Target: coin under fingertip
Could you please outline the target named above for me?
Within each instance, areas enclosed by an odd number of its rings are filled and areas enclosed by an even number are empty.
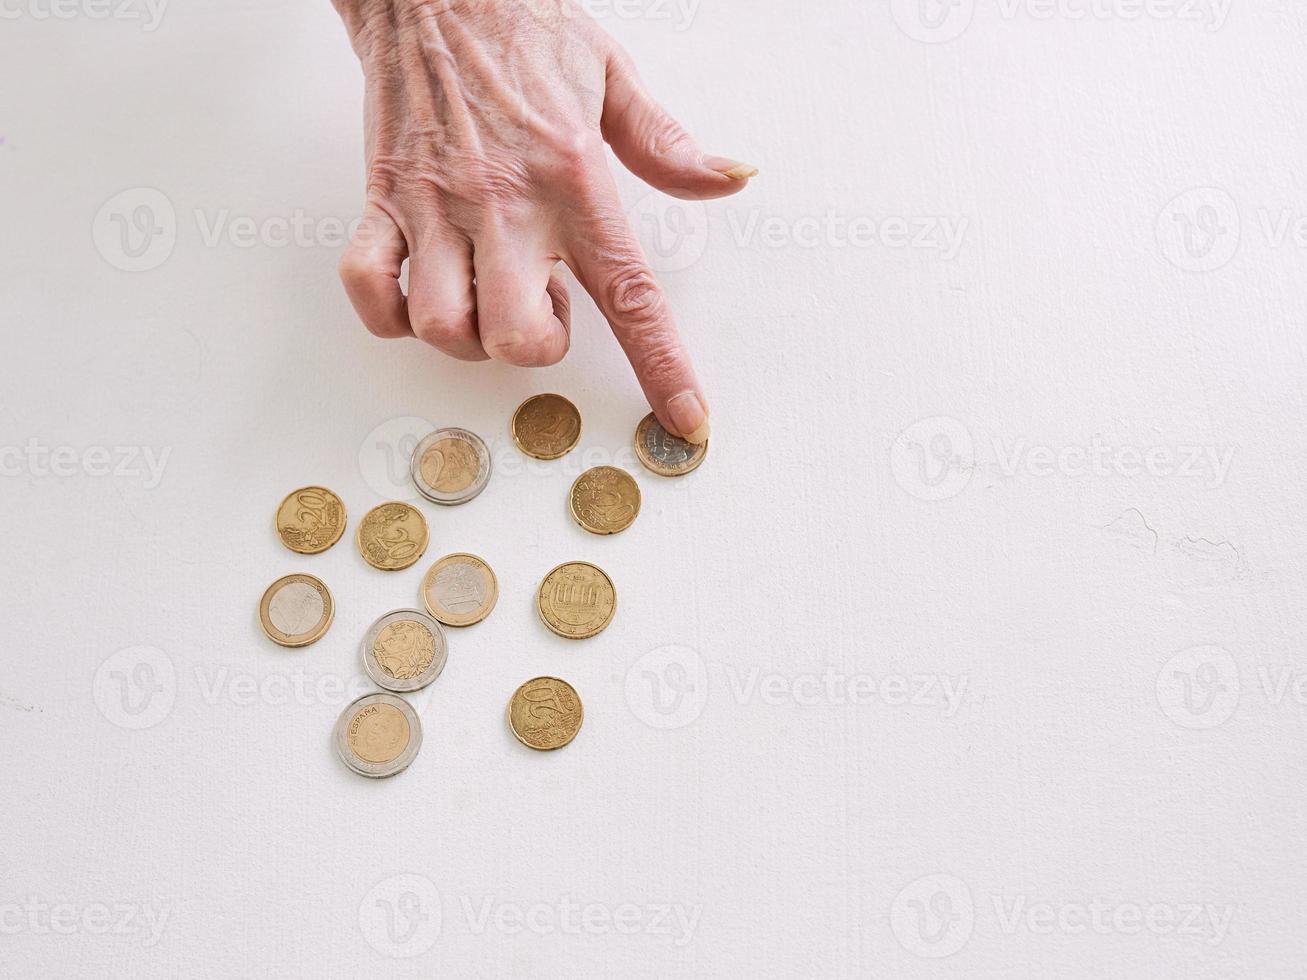
[[[637,457],[645,468],[657,475],[667,477],[685,476],[699,467],[707,456],[708,442],[694,443],[671,434],[662,425],[654,414],[650,413],[639,423],[635,435],[635,449]]]

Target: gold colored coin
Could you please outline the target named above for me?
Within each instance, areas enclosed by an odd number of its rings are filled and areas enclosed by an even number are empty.
[[[261,600],[259,610],[260,623],[264,631],[274,642],[287,647],[302,647],[312,644],[325,635],[334,617],[334,599],[324,583],[312,575],[292,574],[278,580],[268,587]]]
[[[428,528],[424,517],[417,509],[406,503],[390,502],[375,507],[366,514],[360,523],[356,534],[358,547],[365,560],[375,568],[390,571],[406,569],[415,563],[425,551],[429,538]]]
[[[635,436],[635,451],[643,466],[656,475],[667,477],[684,476],[697,468],[707,456],[708,443],[695,444],[669,434],[652,412],[639,423]]]
[[[279,505],[275,520],[276,530],[283,543],[291,550],[303,554],[318,554],[331,548],[343,535],[347,521],[346,509],[340,498],[329,489],[311,485],[292,492]]]
[[[595,565],[584,562],[571,562],[560,565],[549,572],[542,582],[537,595],[537,609],[542,620],[548,628],[560,636],[571,639],[583,639],[595,636],[609,625],[614,616],[616,607],[616,594],[614,585],[608,575]]]
[[[522,452],[536,459],[549,460],[560,458],[576,446],[581,435],[582,423],[580,413],[572,402],[558,394],[541,394],[525,400],[515,411],[511,426],[513,439]]]
[[[592,533],[604,535],[619,533],[627,528],[635,521],[641,507],[641,494],[637,482],[626,471],[610,466],[599,466],[582,473],[573,484],[569,496],[569,509],[572,516],[583,528]]]
[[[463,627],[473,625],[485,619],[495,607],[498,596],[498,584],[494,572],[484,560],[474,555],[463,553],[456,553],[441,558],[424,576],[421,589],[422,598],[427,609],[436,620],[450,627]]]
[[[537,677],[523,684],[513,693],[508,706],[508,720],[511,731],[522,744],[532,749],[543,751],[558,749],[570,743],[581,728],[584,714],[582,702],[574,688],[566,682],[552,677]]]

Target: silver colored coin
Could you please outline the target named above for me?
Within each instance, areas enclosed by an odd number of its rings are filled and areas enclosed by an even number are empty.
[[[309,633],[321,620],[326,608],[326,601],[321,593],[306,582],[292,581],[275,592],[270,600],[268,608],[269,619],[275,627],[283,633],[294,636]]]
[[[708,444],[694,444],[670,434],[658,421],[655,415],[651,413],[638,424],[635,439],[636,455],[645,468],[657,475],[667,477],[685,476],[699,467],[706,457]]]
[[[411,462],[411,476],[416,487],[425,498],[437,504],[454,505],[466,503],[480,494],[488,483],[491,473],[491,457],[484,441],[472,432],[457,428],[443,428],[435,431],[422,440],[415,449]]]
[[[425,612],[413,609],[391,611],[376,621],[366,634],[362,644],[362,658],[367,675],[380,687],[391,692],[404,693],[420,690],[434,681],[443,670],[447,659],[447,642],[443,628],[436,620]]]
[[[492,569],[482,558],[466,553],[455,553],[442,558],[425,574],[421,587],[421,596],[428,612],[443,625],[454,627],[466,627],[481,622],[493,611],[499,595],[497,579]]]
[[[407,701],[392,694],[375,693],[359,698],[344,709],[335,727],[334,741],[339,756],[346,766],[358,774],[373,778],[382,778],[394,775],[407,768],[416,756],[422,744],[422,729],[419,716]]]

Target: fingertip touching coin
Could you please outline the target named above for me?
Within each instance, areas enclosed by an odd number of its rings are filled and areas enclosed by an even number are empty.
[[[423,0],[392,0],[384,4],[337,0],[367,78],[368,194],[363,216],[340,265],[341,280],[362,322],[378,338],[416,337],[454,358],[471,361],[494,359],[522,367],[547,366],[560,361],[570,346],[571,304],[559,263],[567,266],[607,319],[660,423],[671,434],[700,445],[710,436],[707,401],[667,301],[628,220],[603,148],[605,141],[626,168],[653,187],[682,199],[703,200],[737,193],[758,171],[745,163],[703,154],[688,133],[649,95],[627,54],[580,9],[561,12],[549,23],[517,16],[511,4],[433,5]],[[399,284],[405,260],[409,263],[407,295]]]

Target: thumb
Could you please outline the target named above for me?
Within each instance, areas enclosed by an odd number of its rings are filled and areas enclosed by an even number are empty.
[[[601,125],[604,138],[627,168],[655,188],[684,199],[709,199],[730,195],[742,189],[759,170],[751,165],[722,157],[704,156],[690,135],[645,89],[628,55],[619,49],[610,58],[607,68],[606,88]]]

